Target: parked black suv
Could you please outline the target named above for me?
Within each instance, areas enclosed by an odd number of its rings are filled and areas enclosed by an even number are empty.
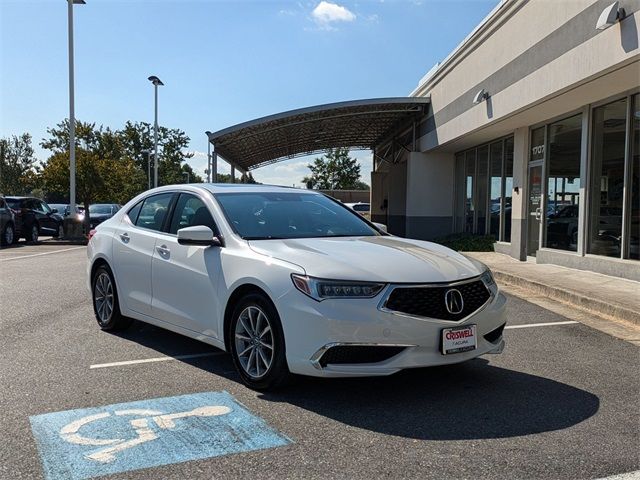
[[[37,242],[39,235],[51,235],[55,237],[63,236],[63,217],[56,210],[49,207],[46,202],[36,198],[30,197],[5,197],[5,201],[15,214],[16,232],[15,239],[23,237],[30,242]]]

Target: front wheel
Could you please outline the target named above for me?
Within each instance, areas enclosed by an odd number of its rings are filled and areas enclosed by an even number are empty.
[[[244,383],[251,388],[258,390],[268,390],[276,388],[285,384],[290,376],[286,361],[284,337],[279,317],[273,304],[263,294],[253,293],[244,297],[234,308],[230,330],[230,337],[231,352],[234,364]]]
[[[0,239],[1,245],[6,246],[13,244],[15,237],[15,230],[13,224],[7,223],[2,233],[2,237]]]
[[[26,234],[26,241],[28,242],[37,243],[39,238],[39,228],[37,223],[32,223],[28,228]]]
[[[92,281],[92,292],[94,312],[97,321],[101,329],[107,331],[116,331],[123,330],[129,327],[132,322],[130,318],[122,316],[119,308],[118,297],[115,283],[110,269],[103,265],[96,269]]]

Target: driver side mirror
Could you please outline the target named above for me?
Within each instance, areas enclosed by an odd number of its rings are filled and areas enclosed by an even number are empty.
[[[52,208],[51,211],[51,213],[58,213],[58,209],[56,208]]]
[[[384,224],[379,223],[375,222],[372,222],[377,228],[386,233],[387,233],[387,226]]]
[[[202,225],[196,225],[198,226],[187,227],[177,230],[177,239],[179,244],[184,245],[213,246],[219,247],[223,246],[223,243],[219,237],[214,236],[213,232],[209,227]]]

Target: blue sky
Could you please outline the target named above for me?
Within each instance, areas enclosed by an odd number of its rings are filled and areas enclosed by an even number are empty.
[[[189,150],[197,153],[189,162],[200,173],[206,166],[206,130],[214,131],[257,117],[306,106],[352,99],[408,95],[427,71],[450,52],[495,6],[498,0],[394,1],[309,1],[287,2],[268,1],[88,0],[86,5],[75,6],[76,118],[119,129],[126,120],[153,121],[153,89],[147,78],[151,73],[160,77],[166,85],[160,89],[160,124],[184,130],[192,138]],[[65,0],[0,0],[0,137],[29,131],[37,144],[46,134],[46,129],[68,116],[67,10]],[[310,158],[298,158],[253,171],[257,180],[267,183],[299,184]],[[370,152],[358,152],[364,180],[369,182]],[[45,160],[48,152],[36,147],[37,158]]]

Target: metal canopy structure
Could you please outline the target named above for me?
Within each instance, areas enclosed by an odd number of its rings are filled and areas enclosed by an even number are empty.
[[[325,151],[330,148],[345,147],[356,149],[371,149],[409,127],[425,113],[429,102],[429,98],[401,97],[360,100],[328,104],[299,109],[268,116],[243,123],[213,133],[207,132],[208,138],[214,148],[215,154],[221,156],[234,167],[243,172],[283,160]]]

